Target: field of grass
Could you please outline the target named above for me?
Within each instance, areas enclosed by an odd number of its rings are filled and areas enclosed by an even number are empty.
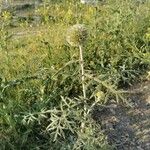
[[[34,11],[28,14],[28,18],[24,19],[16,19],[15,12],[5,10],[1,12],[0,17],[0,146],[2,150],[102,150],[109,150],[114,149],[114,145],[110,145],[99,123],[94,120],[93,113],[94,108],[98,106],[106,106],[112,100],[123,105],[130,105],[124,94],[126,89],[131,85],[141,80],[147,76],[150,69],[150,2],[138,3],[134,0],[107,0],[106,4],[94,6],[81,4],[80,1],[72,0],[60,1],[56,1],[46,2],[38,7]],[[83,46],[83,51],[85,75],[86,99],[82,96],[82,84],[79,61],[79,48],[71,46],[66,40],[67,29],[76,24],[84,24],[88,32],[88,37]],[[33,19],[35,15],[37,19]]]

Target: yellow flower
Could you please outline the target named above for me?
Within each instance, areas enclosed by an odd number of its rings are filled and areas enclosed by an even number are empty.
[[[11,13],[6,11],[5,10],[2,14],[3,19],[6,21],[10,19],[11,17]]]
[[[148,30],[146,34],[145,35],[146,39],[150,41],[150,28],[148,28]]]
[[[105,97],[105,95],[103,91],[99,91],[96,93],[96,97],[98,101],[104,99]]]
[[[150,71],[148,71],[147,74],[147,79],[150,80]]]
[[[146,39],[150,40],[150,33],[146,33]]]

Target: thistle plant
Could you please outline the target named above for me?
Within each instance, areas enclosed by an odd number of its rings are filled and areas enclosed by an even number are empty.
[[[85,26],[81,24],[77,24],[75,25],[74,25],[68,30],[66,39],[68,43],[72,46],[79,47],[80,56],[80,60],[81,76],[82,84],[83,96],[85,100],[86,98],[86,93],[85,82],[84,67],[83,51],[83,46],[87,38],[88,32],[87,34],[87,30]]]
[[[83,51],[83,46],[86,40],[88,35],[87,30],[85,26],[80,24],[75,24],[77,25],[74,25],[68,30],[67,37],[66,39],[68,43],[72,46],[74,46],[79,48],[80,60],[81,76],[82,85],[83,97],[85,101],[86,99],[86,95],[85,80],[84,66]],[[85,124],[83,121],[81,124],[81,131],[83,134],[83,130],[85,126]],[[84,118],[86,115],[86,108],[84,104]]]

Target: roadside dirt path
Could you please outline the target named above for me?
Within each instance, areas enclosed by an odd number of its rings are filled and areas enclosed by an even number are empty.
[[[128,101],[132,104],[132,108],[124,107],[125,106],[120,106],[114,103],[115,104],[110,104],[110,106],[105,108],[97,108],[95,111],[94,119],[100,123],[104,132],[108,137],[108,142],[109,140],[110,145],[114,145],[114,149],[117,150],[150,150],[150,81],[145,81],[144,83],[134,86],[128,90],[132,92],[128,95]]]

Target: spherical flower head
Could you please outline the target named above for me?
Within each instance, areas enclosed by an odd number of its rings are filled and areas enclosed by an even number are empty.
[[[85,26],[81,24],[77,24],[75,25],[74,25],[70,28],[69,29],[67,32],[67,34],[66,39],[68,43],[72,46],[77,46],[82,45],[84,44],[86,40],[88,35],[87,30]]]

